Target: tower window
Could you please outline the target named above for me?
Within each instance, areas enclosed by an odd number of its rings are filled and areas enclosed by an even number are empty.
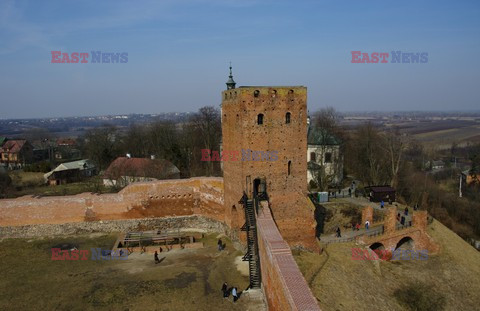
[[[264,115],[262,114],[258,114],[257,119],[257,123],[258,125],[262,125],[263,123]]]
[[[292,90],[293,89],[289,90],[289,92],[287,93],[292,94],[295,92]]]
[[[286,119],[285,123],[288,124],[290,123],[291,115],[290,111],[289,113],[288,111],[286,114]]]
[[[291,174],[291,161],[288,161],[288,176],[292,175]]]
[[[330,153],[325,153],[325,163],[331,163],[332,161],[332,154]]]
[[[316,153],[315,152],[311,152],[310,155],[310,161],[316,162]]]
[[[276,97],[277,93],[277,90],[273,90],[272,93],[272,97]]]
[[[259,90],[255,90],[254,93],[254,97],[258,97],[260,93],[260,91]]]

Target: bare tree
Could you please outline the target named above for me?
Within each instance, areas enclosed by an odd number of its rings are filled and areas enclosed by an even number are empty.
[[[316,157],[321,161],[317,161],[316,165],[311,165],[310,170],[314,181],[321,190],[327,190],[329,185],[331,185],[335,182],[340,170],[343,170],[342,159],[343,149],[342,142],[344,135],[342,130],[338,123],[339,115],[332,106],[317,111],[313,116],[314,132],[315,139],[318,143],[318,146],[315,150]],[[329,164],[325,163],[327,153],[330,153]],[[326,168],[328,164],[329,169]]]
[[[198,132],[200,136],[202,143],[202,147],[206,149],[214,150],[218,150],[220,142],[221,136],[221,123],[220,112],[218,108],[211,106],[206,106],[201,108],[200,108],[197,114],[193,116],[191,120],[194,127]],[[214,162],[210,161],[207,161],[207,175],[214,175]]]
[[[390,181],[390,176],[388,168],[388,162],[383,149],[384,138],[373,124],[367,123],[357,128],[350,143],[348,154],[350,154],[348,164],[351,170],[355,173],[356,177],[368,185],[377,185],[386,183]]]
[[[118,156],[120,151],[119,148],[119,142],[120,138],[115,127],[108,125],[93,129],[88,131],[85,136],[85,149],[87,157],[93,161],[97,166],[101,170],[106,168],[114,158]]]
[[[388,158],[390,169],[391,178],[390,183],[392,187],[396,187],[398,183],[398,176],[399,170],[402,164],[402,160],[407,146],[407,140],[406,136],[402,136],[397,129],[392,129],[383,134],[382,145],[381,144],[382,150],[387,154]]]

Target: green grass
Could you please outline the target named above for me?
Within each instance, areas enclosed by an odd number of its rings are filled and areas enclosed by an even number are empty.
[[[206,247],[202,249],[190,250],[178,250],[160,253],[160,257],[166,257],[160,264],[155,265],[152,254],[133,253],[127,260],[103,261],[86,260],[70,261],[51,261],[51,246],[62,243],[71,243],[78,244],[80,249],[88,249],[96,247],[110,249],[116,238],[113,234],[97,237],[79,236],[56,239],[39,239],[35,240],[11,239],[0,242],[0,267],[2,274],[0,281],[0,310],[247,310],[249,302],[247,298],[242,298],[235,304],[230,300],[222,300],[220,288],[224,281],[236,285],[240,291],[248,287],[248,278],[240,274],[233,263],[236,256],[242,254],[231,247],[229,239],[224,239],[227,243],[227,250],[222,252],[216,250],[216,235],[209,236],[204,240]]]

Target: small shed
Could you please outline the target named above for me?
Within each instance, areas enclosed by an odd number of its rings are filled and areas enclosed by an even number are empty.
[[[395,189],[390,186],[386,185],[384,186],[373,186],[367,187],[365,188],[367,195],[367,196],[371,202],[376,202],[385,201],[383,202],[395,201],[395,197],[396,193]]]

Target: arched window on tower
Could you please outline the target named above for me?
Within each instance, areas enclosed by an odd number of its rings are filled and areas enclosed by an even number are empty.
[[[258,114],[257,119],[257,123],[258,125],[262,125],[264,120],[264,115],[262,114]]]
[[[316,153],[315,152],[311,152],[310,155],[310,161],[316,162]]]
[[[289,112],[286,113],[285,122],[286,124],[290,124],[291,118],[291,113]]]
[[[288,176],[292,175],[291,174],[291,161],[288,161]]]

